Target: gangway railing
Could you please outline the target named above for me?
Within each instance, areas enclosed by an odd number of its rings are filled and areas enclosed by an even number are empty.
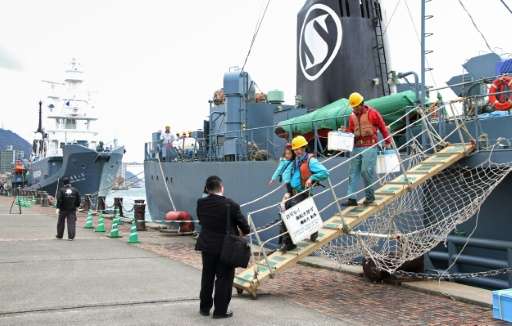
[[[263,259],[256,258],[253,251],[253,265],[237,274],[235,278],[234,286],[239,292],[246,291],[255,297],[257,288],[264,279],[273,276],[275,272],[289,266],[335,239],[344,234],[348,234],[362,222],[382,209],[396,198],[401,196],[411,189],[415,188],[454,164],[474,150],[474,141],[466,143],[461,132],[460,135],[460,144],[451,145],[446,142],[446,138],[463,127],[463,122],[447,136],[443,139],[422,120],[426,119],[435,112],[424,113],[420,110],[422,117],[411,124],[422,123],[424,127],[422,131],[402,146],[415,141],[424,133],[428,133],[431,143],[429,148],[422,153],[425,157],[419,164],[413,165],[406,170],[404,162],[413,159],[412,155],[405,160],[399,159],[401,172],[399,176],[383,184],[376,192],[376,200],[373,204],[364,206],[360,200],[358,207],[350,207],[342,210],[339,204],[341,198],[337,198],[334,188],[340,185],[344,180],[334,186],[329,178],[328,189],[323,190],[321,194],[330,191],[333,197],[333,201],[329,206],[336,204],[338,212],[325,222],[318,235],[316,242],[302,241],[298,243],[296,249],[286,252],[276,251],[268,254],[265,245],[283,234],[261,241],[259,233],[267,230],[280,224],[280,221],[263,229],[257,229],[253,219],[253,215],[278,205],[279,203],[256,210],[248,214],[248,218],[251,229],[251,247],[254,247],[253,235]],[[354,156],[330,168],[334,170],[348,163]],[[390,135],[391,139],[397,133],[404,130],[399,130]],[[398,152],[396,144],[392,141],[394,149]],[[430,150],[434,154],[426,154]],[[324,207],[320,212],[324,211],[328,207]],[[381,182],[384,177],[375,182]],[[437,150],[442,145],[443,149]],[[384,139],[374,146],[384,141]]]

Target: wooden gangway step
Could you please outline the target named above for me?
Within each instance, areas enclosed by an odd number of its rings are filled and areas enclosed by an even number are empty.
[[[350,230],[354,229],[368,218],[382,210],[387,205],[410,190],[422,184],[429,179],[438,174],[463,158],[474,150],[474,144],[450,144],[443,149],[431,155],[405,173],[384,184],[375,191],[376,199],[374,203],[364,207],[361,200],[359,206],[346,208],[329,219],[325,221],[316,241],[305,240],[298,243],[296,249],[284,253],[276,251],[252,265],[236,274],[234,282],[234,286],[239,293],[245,291],[254,297],[261,282],[287,267],[291,266],[333,240],[344,234],[343,224]]]

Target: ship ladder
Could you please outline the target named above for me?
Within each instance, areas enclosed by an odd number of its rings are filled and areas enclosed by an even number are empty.
[[[376,214],[399,197],[437,175],[474,151],[475,147],[474,143],[447,144],[443,149],[428,156],[418,164],[406,171],[402,169],[402,173],[390,181],[386,182],[375,191],[376,199],[371,205],[363,206],[361,200],[358,206],[345,208],[324,222],[323,226],[319,232],[317,240],[313,242],[306,240],[299,242],[296,249],[285,252],[276,251],[267,255],[257,231],[253,232],[260,248],[263,258],[252,258],[255,263],[235,274],[234,286],[240,295],[244,290],[255,299],[257,295],[257,289],[263,281],[274,276],[276,272],[279,272],[291,266],[340,236],[349,232],[371,216]],[[249,213],[248,220],[252,230],[257,230]]]

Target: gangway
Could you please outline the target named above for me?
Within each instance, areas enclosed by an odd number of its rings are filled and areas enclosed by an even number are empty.
[[[472,152],[475,148],[474,143],[461,143],[459,144],[448,144],[445,148],[430,155],[416,165],[390,181],[385,183],[375,191],[376,198],[374,203],[368,206],[362,205],[362,199],[358,206],[346,208],[324,222],[323,226],[319,232],[317,240],[313,242],[306,240],[297,243],[297,248],[285,253],[277,251],[257,261],[253,264],[235,275],[234,286],[240,295],[244,290],[256,299],[257,289],[262,282],[276,273],[296,263],[335,239],[345,234],[347,230],[352,230],[362,223],[371,216],[376,214],[393,201],[407,192],[417,187],[451,166]]]

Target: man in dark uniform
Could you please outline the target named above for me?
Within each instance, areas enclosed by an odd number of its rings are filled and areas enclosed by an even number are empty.
[[[206,180],[205,191],[208,195],[198,200],[197,205],[197,216],[200,222],[202,228],[196,244],[196,250],[202,251],[202,265],[203,263],[200,298],[200,314],[204,316],[208,316],[211,308],[214,306],[213,318],[229,318],[234,314],[227,310],[231,299],[235,268],[225,264],[220,260],[220,256],[227,227],[228,215],[230,219],[230,232],[238,235],[240,231],[245,235],[249,233],[250,229],[246,219],[241,212],[239,205],[232,200],[223,196],[224,189],[221,178],[215,176],[211,176]],[[212,294],[215,286],[215,294],[212,301]]]
[[[64,177],[62,180],[64,186],[60,188],[57,195],[57,209],[59,210],[58,215],[57,233],[56,238],[61,240],[63,237],[65,225],[65,221],[67,221],[68,236],[68,240],[73,240],[75,236],[76,220],[76,210],[80,203],[80,195],[77,189],[70,185],[70,181],[68,177]]]

